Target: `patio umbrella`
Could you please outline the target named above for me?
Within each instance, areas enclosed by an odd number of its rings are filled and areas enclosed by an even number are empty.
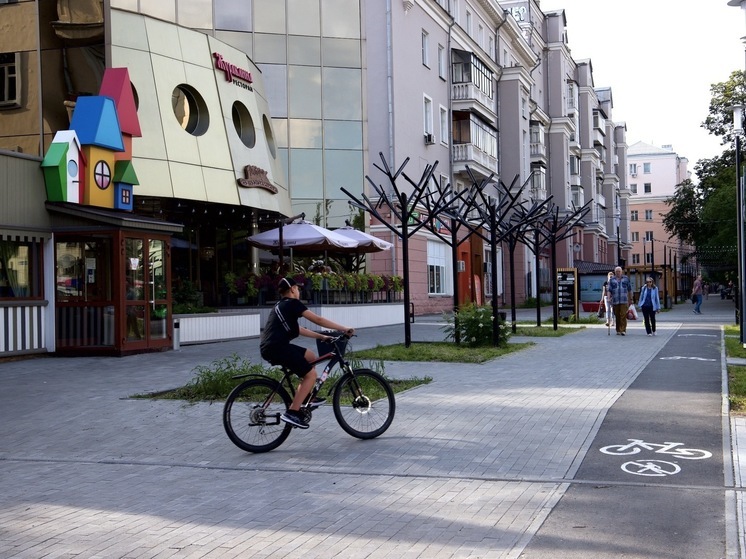
[[[368,253],[389,250],[393,247],[393,244],[389,242],[359,230],[355,229],[351,226],[347,226],[335,230],[334,232],[345,237],[355,240],[358,244],[357,248],[355,252],[362,253]]]
[[[248,237],[248,242],[255,247],[266,249],[277,249],[281,252],[286,248],[306,251],[322,251],[329,250],[354,252],[358,245],[355,240],[319,226],[307,221],[301,221],[282,226],[282,231],[278,228],[270,230]]]

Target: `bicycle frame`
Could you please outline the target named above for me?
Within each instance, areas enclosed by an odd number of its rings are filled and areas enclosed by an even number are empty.
[[[325,383],[330,373],[334,367],[335,363],[339,363],[339,367],[344,374],[353,373],[348,361],[343,358],[343,352],[338,348],[338,343],[345,335],[334,337],[331,343],[335,346],[335,350],[318,357],[309,363],[314,367],[319,363],[328,362],[320,374],[318,374],[316,383],[306,399],[306,402],[311,401],[319,392]],[[292,380],[294,374],[284,366],[279,366],[284,376],[278,381],[278,386],[283,386],[288,392],[293,399],[295,396],[296,390]],[[233,376],[232,379],[257,378],[268,378],[268,375],[257,373],[249,373]],[[267,404],[273,399],[275,393],[273,392],[268,399]],[[329,391],[333,390],[335,383]]]

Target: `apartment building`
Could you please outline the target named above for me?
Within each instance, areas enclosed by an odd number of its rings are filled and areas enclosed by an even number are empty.
[[[631,260],[628,265],[640,286],[644,275],[654,274],[657,279],[662,279],[665,270],[670,274],[674,263],[681,264],[681,257],[691,252],[692,248],[680,242],[677,237],[670,237],[663,227],[663,219],[669,209],[666,200],[675,194],[677,186],[690,177],[687,158],[677,154],[671,145],[656,146],[640,141],[629,146],[628,153],[627,177],[630,193],[630,203],[629,221],[632,245]],[[691,280],[683,275],[691,275],[690,271],[679,268],[682,275],[678,280],[680,285],[691,285]],[[667,278],[669,292],[673,292],[673,275]]]

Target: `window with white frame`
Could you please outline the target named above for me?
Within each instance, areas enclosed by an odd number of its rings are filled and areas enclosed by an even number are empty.
[[[425,135],[433,135],[433,104],[432,99],[425,95],[423,102],[423,130]]]
[[[632,232],[632,242],[639,242],[639,232]]]
[[[630,163],[629,166],[629,173],[634,176],[635,175],[637,174],[637,164],[635,163]]]
[[[652,252],[645,254],[645,263],[647,264],[651,264],[652,262],[652,256],[653,256]]]
[[[653,231],[645,231],[645,238],[644,236],[645,241],[653,241]]]
[[[422,54],[422,64],[429,67],[429,34],[424,30],[422,30],[422,38],[421,42]]]
[[[477,42],[480,47],[484,48],[484,30],[483,26],[480,24],[478,25],[477,36]]]
[[[440,142],[445,145],[448,145],[449,141],[448,136],[449,128],[448,109],[445,107],[441,106],[439,107],[440,113]]]
[[[640,255],[636,253],[634,254],[632,254],[632,264],[640,264]]]
[[[630,191],[635,194],[639,191],[638,190],[637,183],[633,183],[631,184],[630,185]]]
[[[428,290],[428,295],[446,295],[450,294],[449,277],[450,279],[449,268],[450,260],[448,256],[449,250],[446,244],[428,240],[427,245]]]
[[[492,297],[492,254],[491,250],[485,250],[484,257],[484,293],[486,297]]]
[[[646,209],[645,212],[645,220],[648,221],[652,221],[653,219],[653,210],[651,209]]]
[[[630,212],[630,220],[633,221],[638,221],[638,212],[637,210],[633,210],[631,211]]]
[[[439,77],[444,80],[448,79],[447,78],[447,65],[446,60],[445,49],[443,45],[438,45],[438,67]]]
[[[460,0],[451,0],[451,9],[452,11],[451,15],[453,16],[455,23],[459,24],[460,22]]]
[[[651,163],[647,162],[649,163],[643,163],[643,173],[646,174],[650,174],[651,172]]]
[[[16,108],[21,106],[21,90],[20,53],[0,53],[0,108]]]
[[[492,36],[490,35],[488,39],[488,51],[487,51],[490,58],[494,58],[495,56],[494,44],[494,40]]]
[[[651,183],[644,183],[644,193],[649,194],[650,194],[652,190],[652,186]]]
[[[466,31],[469,36],[473,35],[472,34],[472,16],[471,12],[467,10],[466,13]]]

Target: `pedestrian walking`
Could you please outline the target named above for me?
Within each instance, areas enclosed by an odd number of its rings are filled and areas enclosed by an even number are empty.
[[[694,282],[692,292],[692,298],[694,302],[695,306],[693,312],[696,314],[701,314],[701,306],[703,298],[703,287],[702,278],[701,274],[698,274]]]
[[[608,283],[608,289],[610,293],[613,310],[616,323],[616,335],[626,336],[627,314],[631,300],[631,292],[632,294],[631,284],[627,276],[623,275],[621,266],[617,266],[614,271],[614,275],[610,279]]]
[[[652,277],[647,277],[645,286],[641,288],[639,305],[642,310],[646,332],[648,336],[656,336],[656,313],[660,311],[660,302],[658,289],[654,282]]]

